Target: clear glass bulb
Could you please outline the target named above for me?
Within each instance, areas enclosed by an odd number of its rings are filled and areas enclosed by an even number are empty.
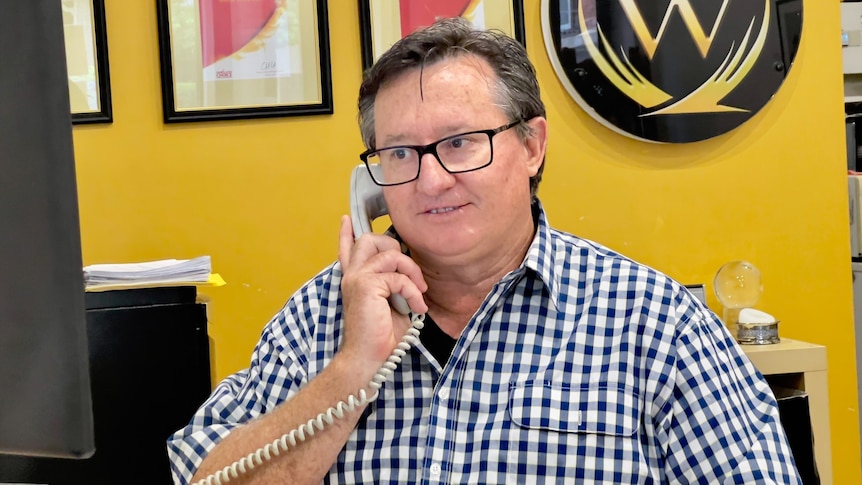
[[[746,261],[732,261],[722,266],[718,271],[714,279],[714,290],[717,298],[724,308],[724,321],[726,325],[735,324],[738,320],[739,309],[753,307],[759,299],[763,290],[761,279],[761,274],[758,268]]]

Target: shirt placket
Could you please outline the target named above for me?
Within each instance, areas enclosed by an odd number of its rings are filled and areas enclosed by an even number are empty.
[[[431,405],[430,422],[422,473],[422,483],[429,484],[449,483],[448,478],[451,472],[452,453],[455,448],[455,427],[461,424],[461,417],[458,410],[458,388],[462,383],[466,363],[462,360],[471,342],[484,324],[491,318],[498,303],[524,273],[520,270],[509,274],[496,285],[467,327],[457,343],[448,364],[444,369],[435,387]],[[473,461],[473,456],[462,457],[465,462]]]

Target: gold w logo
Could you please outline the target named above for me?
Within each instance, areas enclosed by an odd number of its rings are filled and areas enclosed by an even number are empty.
[[[656,50],[663,37],[668,24],[675,9],[678,9],[680,15],[700,51],[702,57],[706,57],[715,35],[724,16],[729,0],[723,0],[720,10],[708,36],[699,21],[689,0],[672,0],[666,11],[656,36],[652,37],[644,19],[634,0],[620,0],[620,4],[629,20],[636,35],[646,51],[649,59],[652,60]]]
[[[722,105],[720,101],[736,88],[746,77],[754,65],[762,50],[767,36],[770,16],[770,0],[765,0],[763,19],[756,37],[751,40],[756,18],[752,18],[742,39],[732,44],[720,65],[700,86],[673,104],[641,116],[664,114],[702,113],[740,111],[749,111],[738,107]],[[597,38],[606,54],[601,52],[589,32],[584,19],[583,0],[578,0],[579,25],[585,46],[599,69],[609,81],[628,97],[645,108],[652,108],[672,100],[672,96],[651,82],[632,65],[624,49],[619,48],[619,57],[606,38],[600,25],[596,24]],[[708,36],[698,21],[688,0],[672,0],[666,12],[658,33],[654,38],[650,33],[642,16],[632,0],[619,0],[637,36],[651,60],[664,35],[667,24],[674,10],[678,9],[702,55],[706,56],[723,17],[729,0],[724,0],[718,15]]]

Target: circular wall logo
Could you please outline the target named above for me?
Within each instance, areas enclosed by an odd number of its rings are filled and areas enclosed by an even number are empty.
[[[753,117],[776,93],[790,68],[800,40],[802,27],[802,0],[781,1],[767,0],[542,0],[542,21],[546,47],[558,77],[575,100],[598,121],[616,132],[645,141],[668,143],[682,143],[700,141],[726,133]]]

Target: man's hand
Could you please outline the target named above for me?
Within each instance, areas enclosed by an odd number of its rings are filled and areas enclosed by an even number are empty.
[[[413,312],[423,313],[429,310],[421,294],[428,289],[421,270],[412,259],[402,253],[399,242],[388,236],[370,233],[362,236],[355,242],[350,217],[342,216],[339,243],[339,259],[343,274],[341,283],[345,323],[345,339],[340,353],[348,354],[359,363],[364,361],[373,366],[375,371],[387,359],[410,325],[409,318],[393,310],[387,300],[390,295],[399,294],[404,297]]]

